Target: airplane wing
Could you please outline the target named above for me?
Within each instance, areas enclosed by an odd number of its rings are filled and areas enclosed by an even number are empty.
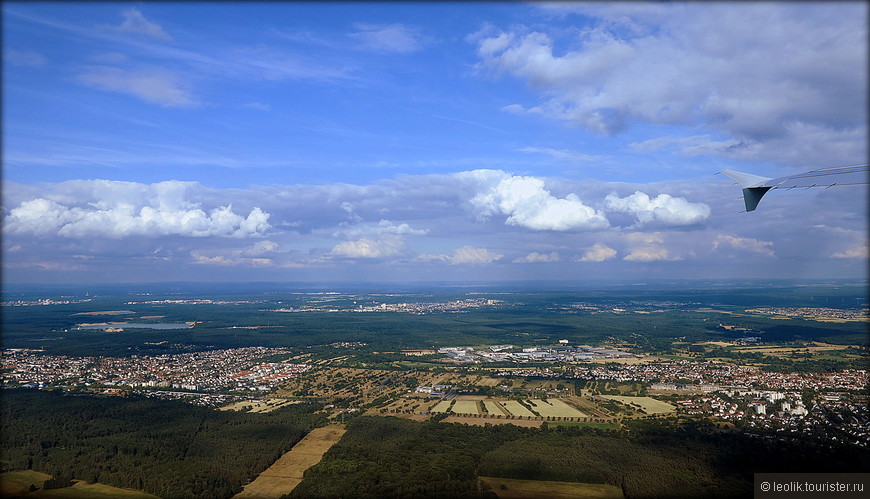
[[[777,189],[809,188],[816,187],[830,187],[844,185],[868,184],[868,173],[870,166],[866,165],[853,166],[819,169],[793,175],[775,178],[770,178],[732,170],[724,170],[720,172],[736,181],[742,187],[746,212],[755,210],[762,197],[770,190]]]

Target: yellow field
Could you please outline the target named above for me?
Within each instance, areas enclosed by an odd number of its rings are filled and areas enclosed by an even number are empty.
[[[491,400],[484,400],[483,403],[487,410],[489,415],[509,415],[503,408],[502,406],[495,401]]]
[[[528,402],[535,406],[535,410],[543,417],[587,417],[587,415],[570,406],[558,399],[549,399],[545,402],[541,400],[529,400]]]
[[[41,490],[42,484],[45,480],[50,479],[51,475],[30,470],[27,471],[0,473],[0,497],[55,498],[84,499],[110,499],[114,498],[123,499],[159,499],[157,496],[140,491],[113,487],[99,483],[91,484],[81,481],[77,481],[70,487],[48,490]],[[33,492],[28,492],[31,483],[40,489]]]
[[[477,401],[469,400],[457,400],[452,408],[452,412],[456,414],[478,414],[479,410]]]
[[[517,401],[512,400],[502,401],[502,405],[513,415],[523,417],[536,417],[536,415],[530,411],[524,406]]]
[[[601,397],[628,405],[640,406],[643,411],[648,414],[662,414],[676,411],[673,405],[648,397],[627,396],[601,395]]]
[[[450,405],[451,401],[445,401],[443,400],[430,409],[430,412],[436,413],[447,412],[448,409]]]
[[[243,491],[235,495],[233,499],[277,499],[286,494],[290,493],[302,480],[304,471],[319,462],[327,450],[337,443],[346,431],[342,426],[329,426],[312,430],[309,434],[296,444],[290,451],[279,458],[275,463],[262,473],[252,482],[244,487]]]
[[[602,484],[591,484],[575,482],[567,482],[524,480],[490,477],[480,477],[480,480],[490,486],[492,491],[501,499],[572,499],[576,498],[591,499],[619,499],[623,497],[622,490],[618,487]]]

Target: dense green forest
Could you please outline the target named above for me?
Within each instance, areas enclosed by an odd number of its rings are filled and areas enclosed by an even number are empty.
[[[507,425],[481,427],[429,422],[422,423],[393,418],[363,417],[351,422],[343,439],[329,450],[321,462],[308,470],[303,481],[288,497],[495,497],[491,491],[481,490],[476,478],[482,476],[611,484],[621,488],[626,498],[655,497],[744,497],[752,494],[753,472],[863,472],[870,464],[870,452],[852,447],[822,445],[813,440],[782,442],[777,439],[722,431],[692,423],[637,421],[621,432],[580,427],[524,428]]]
[[[78,396],[53,392],[26,390],[2,390],[2,471],[31,469],[51,474],[60,479],[81,479],[90,483],[99,482],[118,487],[140,489],[167,499],[180,498],[196,498],[211,499],[231,496],[288,450],[312,428],[323,424],[322,417],[312,413],[317,407],[309,404],[290,405],[267,414],[227,412],[194,406],[181,402],[150,399]]]

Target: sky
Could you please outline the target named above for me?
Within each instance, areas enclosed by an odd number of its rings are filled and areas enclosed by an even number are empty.
[[[717,171],[729,169],[770,177],[867,162],[868,7],[865,2],[607,3],[434,2],[338,3],[270,2],[95,2],[46,3],[3,1],[2,274],[5,283],[56,283],[202,281],[558,281],[750,278],[799,279],[867,277],[867,185],[769,192],[754,212],[745,212],[739,186]]]

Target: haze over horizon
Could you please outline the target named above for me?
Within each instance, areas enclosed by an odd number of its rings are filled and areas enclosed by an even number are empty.
[[[3,3],[3,282],[12,283],[259,281],[352,282],[711,279],[831,279],[867,277],[867,185],[769,192],[754,212],[744,214],[739,186],[716,171],[728,168],[770,177],[867,162],[867,3],[436,3],[33,3]]]

